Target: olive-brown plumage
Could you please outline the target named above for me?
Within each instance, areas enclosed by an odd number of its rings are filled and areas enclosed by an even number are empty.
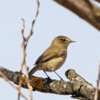
[[[51,44],[44,52],[36,61],[35,63],[35,67],[29,72],[29,76],[30,76],[38,70],[41,70],[50,72],[54,71],[54,72],[62,66],[66,59],[67,55],[67,49],[68,45],[72,42],[73,42],[75,41],[71,41],[68,37],[63,36],[59,36],[57,37],[53,40]]]

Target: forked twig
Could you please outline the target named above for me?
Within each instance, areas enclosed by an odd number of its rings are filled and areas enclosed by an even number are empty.
[[[98,100],[98,98],[99,86],[100,74],[100,61],[99,64],[99,71],[97,83],[97,86],[94,98],[94,100]]]
[[[22,18],[23,23],[23,27],[21,33],[22,33],[23,41],[22,46],[21,44],[23,51],[23,60],[21,64],[20,75],[19,89],[18,100],[20,100],[20,93],[22,82],[22,74],[23,66],[25,66],[26,73],[27,85],[29,89],[30,93],[30,96],[31,100],[33,100],[32,93],[32,87],[30,86],[28,72],[28,68],[26,64],[26,48],[29,40],[33,33],[33,27],[37,17],[39,10],[39,1],[37,0],[37,10],[34,20],[32,22],[31,30],[29,36],[26,38],[24,35],[25,24],[25,20],[23,19]]]

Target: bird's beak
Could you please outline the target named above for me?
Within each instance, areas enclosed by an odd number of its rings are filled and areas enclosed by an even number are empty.
[[[70,41],[70,43],[75,42],[77,41]]]

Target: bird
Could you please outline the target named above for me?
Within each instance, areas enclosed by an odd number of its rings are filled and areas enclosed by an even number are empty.
[[[49,47],[44,51],[42,55],[40,55],[38,59],[36,61],[34,65],[35,65],[29,72],[28,74],[30,78],[32,74],[33,74],[38,70],[43,70],[45,74],[46,74],[48,78],[50,78],[47,74],[46,72],[55,72],[55,75],[56,73],[58,77],[62,80],[63,80],[55,71],[61,67],[64,63],[66,59],[67,55],[67,49],[69,44],[74,42],[76,41],[73,41],[67,37],[65,36],[58,36],[55,38],[54,39]]]

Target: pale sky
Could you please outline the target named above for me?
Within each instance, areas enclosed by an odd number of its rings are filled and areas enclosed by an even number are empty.
[[[68,51],[68,55],[65,63],[64,64],[57,72],[65,81],[69,81],[65,76],[65,71],[69,69],[73,69],[81,76],[96,87],[96,82],[98,74],[98,68],[100,56],[100,31],[99,31],[82,19],[70,11],[54,2],[55,1],[47,0],[40,0],[40,3],[39,14],[35,23],[33,30],[34,30],[34,34],[33,35],[30,39],[28,43],[27,50],[27,55],[26,62],[30,69],[32,68],[36,60],[44,51],[50,44],[53,39],[57,36],[62,35],[69,37],[72,40],[76,41],[76,43],[70,44],[67,51]],[[19,71],[21,65],[23,54],[21,46],[22,40],[21,30],[22,28],[22,20],[20,19],[24,18],[25,20],[25,35],[26,37],[29,33],[31,28],[31,24],[33,19],[35,16],[37,6],[36,1],[37,0],[2,0],[0,4],[0,66],[2,66],[10,70],[15,71]],[[0,99],[3,100],[18,100],[18,92],[4,80],[0,78]],[[64,100],[73,100],[70,96],[64,95],[51,94],[47,93],[43,93],[35,91],[34,93],[33,91],[33,96],[34,100],[55,100],[55,99],[59,100],[63,99]],[[34,75],[41,77],[46,77],[46,75],[42,72],[44,71],[37,71]],[[28,98],[30,98],[29,95],[29,90],[27,89],[21,89],[24,95]],[[59,78],[52,72],[47,74],[53,79],[55,79],[59,80]],[[95,2],[99,7],[100,7],[100,4],[99,4]],[[22,98],[21,96],[21,100],[25,100]],[[23,72],[25,73],[25,69]]]

